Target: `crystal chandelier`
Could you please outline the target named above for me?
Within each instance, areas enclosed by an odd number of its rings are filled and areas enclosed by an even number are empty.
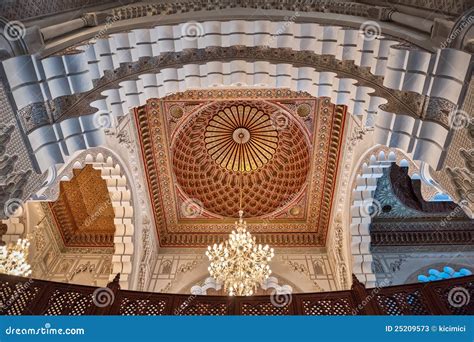
[[[29,276],[31,273],[31,266],[27,263],[28,254],[28,250],[31,243],[26,239],[19,239],[14,243],[10,243],[5,246],[0,246],[0,273],[18,276]]]
[[[247,230],[247,224],[243,219],[243,211],[239,210],[239,221],[235,222],[236,230],[231,233],[228,240],[218,245],[209,246],[206,255],[210,261],[209,272],[212,277],[224,285],[224,290],[231,296],[249,296],[253,295],[258,285],[262,283],[268,278],[271,272],[268,262],[274,257],[274,250],[267,245],[256,244],[256,238],[252,236]]]

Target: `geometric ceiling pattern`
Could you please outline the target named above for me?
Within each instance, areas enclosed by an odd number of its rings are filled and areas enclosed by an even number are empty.
[[[213,89],[209,90],[191,90],[162,98],[148,100],[146,105],[135,109],[135,116],[156,228],[161,246],[174,247],[202,247],[225,240],[232,229],[240,207],[242,208],[250,230],[260,242],[289,247],[306,246],[325,246],[343,132],[346,107],[331,104],[329,98],[314,98],[306,93],[280,89]]]
[[[302,129],[273,104],[267,102],[251,100],[215,102],[201,109],[188,125],[177,134],[172,144],[173,152],[173,167],[179,189],[188,197],[199,200],[210,214],[222,217],[237,217],[240,206],[240,195],[242,195],[242,209],[246,217],[259,217],[273,213],[278,208],[284,207],[301,194],[306,184],[310,166],[310,148]],[[281,128],[271,120],[282,117]]]
[[[206,149],[212,158],[221,166],[232,171],[253,171],[261,167],[269,161],[275,153],[278,145],[278,136],[277,127],[270,118],[270,116],[258,108],[247,105],[240,104],[227,107],[221,110],[214,116],[206,127],[205,138]]]
[[[115,216],[106,182],[101,176],[101,171],[94,169],[91,165],[87,165],[82,169],[74,169],[72,179],[68,181],[64,181],[60,182],[60,191],[57,201],[49,203],[49,209],[52,214],[54,222],[61,235],[65,247],[113,247],[115,229],[114,220]]]

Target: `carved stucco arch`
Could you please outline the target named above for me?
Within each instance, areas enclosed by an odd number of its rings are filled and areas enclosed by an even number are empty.
[[[120,284],[122,288],[127,289],[131,286],[132,263],[134,258],[134,235],[135,231],[134,224],[134,206],[131,185],[122,161],[111,150],[101,147],[96,147],[85,150],[77,154],[65,165],[61,168],[57,174],[50,177],[49,184],[39,190],[35,198],[36,200],[47,201],[54,201],[59,197],[60,181],[70,181],[74,177],[73,169],[81,169],[88,165],[101,172],[101,177],[105,180],[111,201],[115,216],[114,221],[115,228],[114,239],[114,253],[112,259],[112,270],[110,276],[111,281],[117,273],[121,273]]]
[[[115,70],[123,63],[137,62],[141,57],[156,57],[169,52],[184,52],[199,48],[241,46],[250,47],[267,46],[295,51],[312,51],[320,55],[330,55],[341,61],[353,60],[356,65],[369,68],[373,75],[384,76],[383,87],[442,98],[455,103],[459,98],[470,56],[463,52],[450,49],[441,49],[434,53],[398,46],[399,42],[379,36],[369,40],[358,30],[332,26],[323,26],[313,23],[293,23],[283,35],[274,34],[283,22],[234,20],[227,22],[201,22],[203,34],[196,39],[181,38],[187,24],[170,25],[113,34],[83,48],[85,52],[50,57],[40,60],[35,56],[19,56],[3,62],[17,107],[21,109],[32,103],[38,103],[60,97],[89,91],[106,70]],[[330,96],[335,104],[346,104],[352,114],[359,117],[364,124],[370,116],[376,114],[375,137],[377,143],[404,149],[416,159],[427,161],[433,168],[438,168],[449,130],[439,123],[398,113],[384,111],[379,106],[388,100],[372,95],[374,89],[356,85],[354,79],[337,77],[331,72],[318,72],[310,67],[298,67],[285,62],[277,64],[266,62],[247,63],[241,59],[227,63],[208,61],[205,65],[191,64],[163,69],[157,74],[143,74],[138,79],[121,82],[119,87],[102,91],[105,97],[90,104],[97,109],[94,116],[74,118],[39,128],[28,135],[42,170],[52,164],[61,162],[75,151],[91,146],[99,146],[104,138],[93,119],[98,116],[111,114],[115,117],[123,115],[129,108],[143,104],[146,99],[192,88],[204,88],[217,85],[232,86],[240,85],[257,86],[265,84],[269,87],[287,88],[306,91],[315,96]]]
[[[372,271],[372,255],[370,251],[371,238],[370,235],[370,227],[373,214],[370,209],[374,202],[374,196],[378,179],[382,177],[384,168],[389,168],[394,163],[398,164],[408,162],[408,173],[411,177],[415,173],[419,172],[417,165],[406,155],[402,151],[395,149],[391,149],[385,146],[375,146],[364,154],[359,162],[354,174],[351,189],[349,224],[350,230],[350,246],[352,257],[352,272],[357,276],[360,281],[364,283],[369,287],[374,287],[376,283],[375,275]]]

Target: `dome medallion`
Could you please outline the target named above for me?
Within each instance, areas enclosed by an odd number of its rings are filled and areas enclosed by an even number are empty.
[[[240,100],[216,101],[196,111],[184,122],[172,141],[173,155],[173,169],[179,191],[189,199],[200,202],[207,213],[224,217],[236,217],[240,209],[244,211],[246,216],[254,218],[269,215],[288,206],[298,195],[305,186],[310,166],[310,151],[304,132],[292,118],[278,106],[269,102],[258,100]],[[280,117],[284,118],[284,129],[275,123]],[[242,208],[240,208],[240,193],[242,197]]]
[[[253,171],[263,166],[272,158],[276,151],[278,144],[278,134],[272,124],[270,117],[262,111],[254,107],[239,105],[225,108],[217,113],[211,120],[206,128],[205,137],[205,142],[207,151],[215,162],[222,167],[230,171],[235,171],[244,172]]]

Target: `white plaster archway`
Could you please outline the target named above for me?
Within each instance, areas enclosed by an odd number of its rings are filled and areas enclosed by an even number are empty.
[[[134,255],[134,210],[130,186],[125,172],[121,164],[122,164],[110,150],[103,148],[94,148],[82,152],[75,156],[68,164],[63,166],[59,171],[55,180],[49,185],[39,191],[36,197],[39,200],[55,201],[59,194],[59,183],[62,181],[67,181],[72,179],[74,169],[81,169],[90,164],[95,169],[101,171],[101,177],[105,180],[114,212],[115,216],[114,221],[115,228],[114,241],[114,253],[112,259],[112,270],[110,276],[111,281],[117,273],[121,273],[120,284],[123,289],[128,289],[131,284],[132,262]]]
[[[91,105],[98,109],[95,114],[68,119],[56,124],[43,126],[29,134],[29,138],[41,169],[45,170],[53,164],[62,163],[75,152],[88,148],[105,144],[104,122],[113,122],[115,118],[124,115],[131,108],[145,104],[147,99],[163,97],[171,93],[193,89],[204,89],[212,86],[227,87],[244,86],[251,87],[265,85],[264,87],[290,89],[296,91],[305,91],[316,97],[330,96],[332,103],[348,106],[348,111],[364,125],[368,116],[375,116],[375,142],[393,147],[398,147],[413,155],[413,158],[425,161],[434,167],[438,165],[448,131],[437,123],[414,118],[407,115],[385,112],[378,107],[388,100],[372,95],[373,88],[356,85],[357,80],[346,78],[338,78],[336,74],[331,72],[319,72],[309,67],[297,67],[290,64],[274,64],[267,62],[249,62],[238,60],[229,62],[209,62],[202,65],[192,64],[177,68],[165,69],[157,74],[147,74],[140,76],[138,80],[120,82],[121,89],[110,89],[102,92],[106,99],[94,101]]]
[[[136,29],[126,32],[112,34],[108,37],[99,39],[93,44],[88,44],[78,48],[85,53],[49,57],[39,61],[36,56],[21,56],[12,58],[4,62],[6,73],[18,108],[22,108],[29,104],[87,91],[92,89],[94,80],[103,76],[105,70],[113,70],[119,67],[120,63],[137,61],[141,57],[157,56],[166,52],[180,52],[188,49],[235,46],[281,48],[297,51],[312,51],[319,55],[333,55],[339,60],[354,60],[356,65],[370,67],[370,71],[375,75],[384,76],[384,86],[391,89],[416,92],[425,95],[444,98],[452,102],[457,103],[470,60],[470,54],[458,50],[450,49],[438,49],[435,54],[417,49],[401,46],[398,41],[379,35],[366,36],[363,31],[339,26],[321,25],[314,23],[291,23],[282,34],[279,30],[286,22],[263,20],[254,21],[232,20],[222,21],[191,22],[148,28]]]
[[[371,208],[374,204],[374,197],[378,179],[383,176],[383,169],[391,167],[392,163],[403,164],[409,163],[409,175],[412,175],[419,170],[412,160],[398,150],[393,150],[383,146],[376,146],[365,154],[357,165],[360,165],[352,186],[352,194],[350,204],[350,233],[351,239],[352,271],[358,278],[362,282],[368,287],[375,287],[376,283],[375,275],[372,271],[372,263],[373,259],[370,250],[371,239],[370,234],[370,227],[373,215],[376,211],[372,213]]]
[[[50,57],[40,60],[35,56],[20,56],[3,62],[17,107],[22,108],[29,104],[87,91],[93,89],[93,81],[101,77],[105,71],[117,69],[121,63],[138,61],[140,57],[155,57],[166,52],[176,52],[194,48],[241,46],[283,48],[299,51],[311,51],[321,55],[332,55],[341,60],[354,60],[356,65],[369,67],[373,75],[384,75],[384,87],[443,98],[455,103],[459,99],[470,58],[470,54],[451,49],[439,49],[435,54],[415,49],[398,46],[398,42],[379,35],[367,39],[362,31],[334,26],[324,26],[314,23],[293,23],[284,34],[275,34],[283,22],[234,20],[226,22],[213,21],[197,23],[198,36],[194,38],[187,35],[190,23],[134,30],[115,34],[84,47],[85,53]],[[355,85],[355,79],[337,78],[335,73],[317,71],[309,67],[296,67],[290,64],[261,62],[250,63],[241,60],[228,62],[209,62],[202,65],[190,64],[180,67],[163,69],[157,74],[142,74],[138,80],[123,81],[118,89],[109,89],[102,93],[107,98],[90,104],[98,109],[94,116],[74,118],[35,130],[28,136],[42,171],[54,164],[63,162],[76,151],[104,143],[103,128],[97,123],[102,115],[122,116],[129,108],[144,104],[147,99],[193,88],[206,88],[212,86],[264,86],[306,91],[315,96],[329,96],[334,103],[348,105],[350,113],[359,117],[364,124],[368,116],[377,115],[375,126],[375,142],[404,150],[416,160],[423,160],[437,170],[449,131],[440,124],[411,117],[402,113],[391,113],[378,108],[387,100],[369,95],[374,89]]]

